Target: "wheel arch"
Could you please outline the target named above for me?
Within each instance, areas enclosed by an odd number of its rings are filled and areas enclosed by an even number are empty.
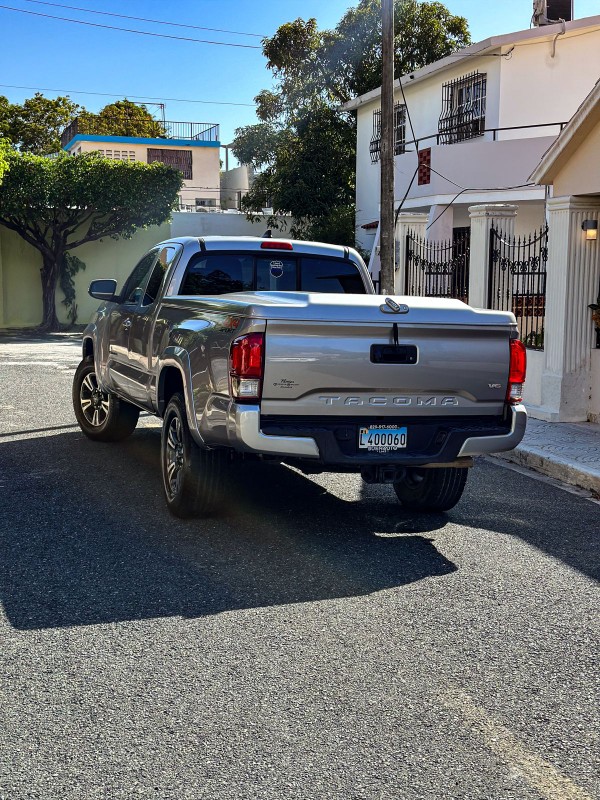
[[[91,336],[87,336],[83,339],[82,346],[82,356],[84,359],[88,357],[94,357],[94,347],[93,340]]]
[[[167,406],[174,393],[181,392],[185,396],[185,378],[184,373],[180,366],[172,363],[168,363],[162,367],[159,376],[157,390],[157,407],[160,415],[163,416]]]

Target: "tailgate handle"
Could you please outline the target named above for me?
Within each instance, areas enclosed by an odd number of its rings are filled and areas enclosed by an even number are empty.
[[[372,344],[370,350],[370,359],[372,363],[391,364],[416,364],[418,355],[417,348],[415,345],[410,345]]]

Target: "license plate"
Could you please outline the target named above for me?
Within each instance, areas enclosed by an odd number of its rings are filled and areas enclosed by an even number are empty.
[[[393,425],[389,426],[377,426],[361,427],[359,430],[359,448],[375,452],[388,452],[406,448],[407,444],[407,427],[402,427]]]

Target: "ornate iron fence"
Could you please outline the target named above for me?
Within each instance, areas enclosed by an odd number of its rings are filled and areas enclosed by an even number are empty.
[[[529,349],[544,350],[544,328],[546,289],[546,268],[548,257],[548,226],[543,226],[538,231],[522,236],[505,236],[502,231],[494,227],[491,228],[489,262],[488,307],[492,309],[509,310],[515,314],[521,339]]]
[[[452,240],[434,242],[409,232],[406,237],[405,284],[405,294],[410,295],[453,298],[468,302],[469,265],[470,247],[470,229],[462,229],[457,232]]]

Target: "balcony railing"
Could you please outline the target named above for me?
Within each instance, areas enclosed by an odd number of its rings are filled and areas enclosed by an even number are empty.
[[[63,148],[78,134],[113,136],[128,136],[133,137],[169,139],[210,142],[219,142],[219,125],[214,123],[152,120],[150,126],[145,120],[114,118],[114,128],[110,119],[91,115],[83,117],[75,118],[63,131],[61,135],[61,144]]]
[[[526,125],[491,128],[485,128],[480,131],[478,138],[486,138],[495,141],[502,140],[502,132],[554,128],[557,134],[564,129],[567,122],[563,122],[541,123]],[[403,143],[404,148],[404,152],[419,151],[422,144],[426,142],[433,143],[437,145],[448,145],[456,142],[448,142],[444,140],[444,135],[439,132],[414,140],[410,140]],[[551,131],[542,135],[552,135]],[[485,134],[491,134],[491,137],[486,137]]]

